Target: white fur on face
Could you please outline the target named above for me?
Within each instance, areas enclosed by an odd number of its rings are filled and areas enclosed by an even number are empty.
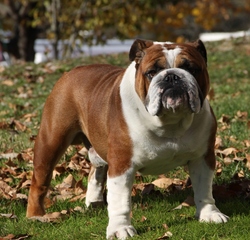
[[[163,70],[153,78],[151,82],[149,87],[148,92],[146,99],[146,107],[149,113],[153,116],[159,114],[162,104],[165,110],[172,110],[174,113],[176,109],[180,107],[183,108],[179,111],[184,111],[189,110],[195,113],[199,112],[201,107],[201,103],[199,95],[198,85],[195,78],[188,72],[182,69],[178,68],[172,68]],[[163,92],[166,90],[162,84],[165,80],[163,79],[169,74],[173,74],[179,76],[180,80],[176,80],[176,85],[178,85],[178,82],[182,84],[182,88],[185,89],[181,95],[175,98],[171,98],[170,96],[165,95],[165,98]]]
[[[172,44],[172,42],[154,42],[155,45],[159,44],[162,45],[163,50],[163,54],[164,53],[168,64],[168,68],[171,68],[175,67],[174,63],[176,58],[179,53],[180,55],[181,49],[178,47],[177,47],[174,49],[167,49],[164,45],[168,44]]]

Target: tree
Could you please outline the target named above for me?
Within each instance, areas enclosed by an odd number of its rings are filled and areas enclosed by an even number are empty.
[[[13,30],[14,34],[9,43],[9,47],[8,51],[12,53],[17,59],[21,59],[27,61],[34,61],[35,52],[34,49],[34,43],[37,37],[38,30],[37,27],[33,27],[31,23],[33,19],[33,17],[30,13],[31,10],[36,7],[37,3],[34,1],[24,1],[6,0],[5,3],[9,8],[9,12],[8,13],[13,20]]]
[[[10,50],[16,49],[16,57],[28,61],[33,61],[34,57],[34,42],[37,37],[40,30],[46,38],[51,40],[53,44],[54,57],[58,57],[58,44],[60,41],[64,43],[64,56],[69,57],[74,49],[80,48],[80,45],[84,43],[89,45],[105,43],[107,39],[116,37],[120,39],[140,37],[149,38],[160,40],[181,41],[196,38],[201,31],[215,29],[238,14],[250,14],[250,0],[244,0],[240,1],[232,0],[168,0],[170,1],[162,0],[95,0],[46,0],[42,1],[36,0],[0,0],[0,4],[9,7],[8,15],[14,29],[14,37],[11,43],[12,45]]]

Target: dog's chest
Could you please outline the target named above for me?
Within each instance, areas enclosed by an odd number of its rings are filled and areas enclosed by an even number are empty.
[[[173,169],[179,166],[184,165],[188,162],[198,158],[202,153],[203,149],[196,146],[194,140],[186,141],[186,136],[182,138],[147,138],[144,134],[144,138],[138,139],[134,141],[133,156],[132,161],[137,167],[139,172],[146,174],[161,174]]]

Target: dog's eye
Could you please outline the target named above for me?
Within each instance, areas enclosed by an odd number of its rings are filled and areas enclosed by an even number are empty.
[[[181,66],[179,67],[187,71],[193,75],[194,76],[196,76],[201,70],[197,65],[191,62],[184,58],[183,57],[183,62]]]
[[[200,69],[198,68],[190,68],[189,71],[193,76],[197,75],[200,71]]]
[[[156,75],[157,71],[153,69],[151,70],[150,70],[146,72],[146,76],[151,80],[152,80],[152,78]]]

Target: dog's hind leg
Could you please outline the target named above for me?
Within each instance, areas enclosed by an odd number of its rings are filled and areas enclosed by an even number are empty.
[[[104,201],[103,196],[105,183],[107,178],[107,171],[108,167],[106,162],[99,156],[93,148],[90,148],[88,153],[90,161],[91,161],[92,165],[90,173],[88,179],[88,184],[86,196],[86,204],[88,207],[91,206],[95,207],[96,206],[103,205]]]
[[[61,116],[57,117],[52,111],[48,113],[49,108],[45,110],[46,117],[43,117],[39,133],[35,142],[34,153],[34,158],[33,162],[34,166],[33,174],[30,188],[26,217],[41,216],[45,214],[44,199],[48,191],[52,177],[53,171],[55,166],[68,147],[74,139],[78,134],[79,130],[78,126],[74,126],[70,125],[70,122],[65,119],[60,119]]]

